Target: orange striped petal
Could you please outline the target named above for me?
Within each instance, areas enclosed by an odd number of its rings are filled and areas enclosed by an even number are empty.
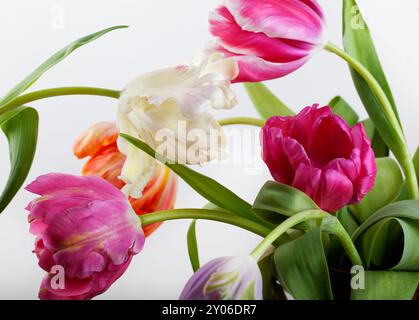
[[[76,157],[80,159],[89,156],[93,156],[97,153],[103,148],[116,143],[118,137],[119,131],[116,126],[115,122],[100,122],[92,126],[84,131],[78,138],[75,142],[73,146],[73,152]]]
[[[111,145],[101,150],[92,157],[85,165],[82,170],[82,174],[86,176],[98,176],[103,178],[112,184],[120,190],[126,184],[118,178],[120,176],[121,170],[125,160],[125,156],[120,153],[116,145]]]
[[[177,190],[177,176],[165,166],[160,165],[157,166],[153,175],[143,192],[143,196],[139,199],[130,198],[131,204],[135,212],[139,215],[165,210],[170,210],[174,208]],[[156,223],[143,227],[145,235],[149,236],[152,232],[156,230],[161,223]]]

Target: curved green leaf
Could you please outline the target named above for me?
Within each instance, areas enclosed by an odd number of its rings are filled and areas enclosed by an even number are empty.
[[[24,182],[28,174],[32,164],[36,148],[38,133],[38,124],[39,120],[37,110],[27,107],[20,107],[0,116],[0,125],[8,140],[10,157],[11,169],[8,179],[0,198],[0,214],[6,208],[18,191]]]
[[[367,271],[365,274],[365,288],[363,289],[352,290],[351,300],[411,300],[414,296],[419,284],[419,272],[405,272],[383,271]]]
[[[327,261],[323,244],[321,228],[317,227],[312,229],[303,236],[282,245],[277,248],[274,258],[277,271],[281,285],[297,300],[329,300],[333,299],[333,295]]]
[[[341,97],[339,96],[334,97],[329,103],[329,106],[332,108],[333,112],[343,118],[348,124],[351,127],[357,124],[359,119],[358,115],[348,103]]]
[[[377,80],[387,96],[397,117],[398,114],[394,99],[376,51],[369,29],[358,8],[355,0],[343,0],[343,40],[345,51],[347,52],[365,66]],[[383,139],[388,143],[395,144],[394,148],[397,149],[397,144],[402,142],[396,140],[397,134],[389,122],[378,100],[363,78],[355,71],[351,68],[351,73],[355,86],[364,105],[371,118],[374,122]],[[378,156],[386,156],[387,154],[381,154]]]
[[[389,217],[380,221],[361,235],[358,240],[360,251],[367,268],[376,267],[382,269],[388,269],[404,271],[415,271],[419,270],[419,251],[416,249],[419,242],[419,222],[414,220]]]
[[[187,238],[188,252],[192,268],[195,273],[200,267],[199,255],[197,242],[196,233],[196,221],[198,220],[193,220],[191,223],[187,233]]]
[[[44,73],[63,60],[74,51],[80,47],[89,43],[116,29],[127,28],[127,26],[114,26],[89,35],[81,38],[73,42],[53,55],[11,90],[0,100],[0,107],[7,104],[26,90],[44,74]]]
[[[293,215],[299,212],[311,209],[319,209],[312,199],[303,192],[290,186],[272,181],[268,181],[260,190],[253,204],[252,209],[256,214],[266,220],[276,224],[282,222],[285,218]]]
[[[290,109],[281,101],[262,83],[245,83],[244,86],[252,101],[257,110],[263,119],[267,119],[273,116],[291,116],[296,114]]]
[[[415,169],[416,174],[419,181],[419,149],[418,147],[413,158],[413,162]],[[409,194],[406,183],[404,183],[399,197],[398,199],[399,201],[403,200],[407,200],[409,198]]]
[[[369,217],[355,232],[352,237],[354,241],[365,231],[379,221],[386,218],[403,218],[419,221],[419,200],[406,200],[392,203],[382,208]]]
[[[182,164],[173,163],[154,150],[144,142],[140,140],[125,134],[120,134],[120,136],[136,147],[140,149],[152,157],[166,165],[187,183],[196,191],[210,202],[218,206],[245,218],[266,224],[252,212],[251,205],[239,197],[231,191],[213,179],[199,173]]]
[[[407,271],[419,269],[419,252],[416,245],[419,241],[419,200],[409,200],[407,201],[395,202],[381,209],[367,219],[356,231],[353,236],[353,240],[356,242],[367,268],[373,267]]]
[[[390,158],[376,158],[377,170],[377,174],[374,187],[363,199],[360,204],[351,207],[351,211],[353,212],[357,219],[361,223],[379,209],[394,201],[399,196],[403,181],[403,176],[401,170],[396,161]]]

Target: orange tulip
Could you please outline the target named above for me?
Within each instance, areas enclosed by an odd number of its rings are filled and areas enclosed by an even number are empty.
[[[119,132],[114,122],[102,122],[94,125],[83,132],[76,141],[73,147],[73,152],[78,159],[91,157],[83,167],[82,174],[86,176],[98,176],[103,178],[121,190],[125,184],[119,177],[125,160],[125,156],[119,152],[116,141],[118,137]],[[159,164],[154,170],[153,174],[142,193],[142,197],[138,199],[129,198],[131,205],[136,213],[140,215],[157,211],[173,209],[175,201],[177,189],[177,176],[165,166]],[[145,236],[149,236],[162,223],[156,223],[144,227]]]

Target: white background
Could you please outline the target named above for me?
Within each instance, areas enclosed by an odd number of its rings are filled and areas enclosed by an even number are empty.
[[[50,55],[76,38],[112,25],[129,24],[131,29],[116,31],[81,49],[45,75],[32,89],[72,85],[101,87],[119,89],[137,75],[187,59],[210,39],[207,29],[207,13],[218,4],[219,0],[115,0],[111,1],[97,0],[37,0],[2,0],[0,10],[0,95],[8,90]],[[379,53],[400,110],[412,151],[419,142],[419,54],[419,0],[392,1],[374,0],[359,0],[360,5],[368,19]],[[176,221],[164,224],[146,243],[144,251],[135,257],[129,269],[100,299],[162,299],[177,298],[185,282],[191,274],[187,253],[185,235],[190,222]],[[39,147],[28,181],[43,173],[54,172],[79,173],[84,162],[75,159],[71,152],[72,143],[82,130],[95,122],[115,119],[115,100],[97,97],[65,97],[33,103],[40,113]],[[0,217],[0,299],[35,299],[43,273],[37,265],[37,260],[32,252],[34,237],[29,234],[24,207],[34,196],[22,189],[12,203]],[[365,117],[364,112],[352,84],[346,65],[336,57],[321,51],[304,67],[288,77],[270,82],[269,85],[281,99],[296,110],[313,103],[326,104],[334,95],[341,94]],[[229,226],[210,222],[198,222],[198,232],[202,262],[218,256],[247,254],[259,241],[258,237]],[[244,164],[220,164],[208,166],[199,170],[217,179],[248,201],[253,201],[258,190],[270,176],[260,161],[258,153],[247,151],[242,158],[253,161],[257,170],[250,175]],[[322,0],[322,4],[326,14],[330,40],[340,44],[341,20],[341,0]],[[235,85],[240,105],[232,111],[218,112],[216,117],[245,116],[257,116],[241,85]],[[176,207],[202,207],[206,202],[181,181]],[[0,186],[4,185],[9,169],[6,140],[0,136]],[[64,24],[60,25],[60,14],[64,14]],[[235,147],[234,152],[242,153]]]

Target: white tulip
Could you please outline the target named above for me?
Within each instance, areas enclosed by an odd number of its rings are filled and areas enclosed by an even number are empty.
[[[193,164],[200,164],[222,157],[225,139],[219,124],[208,111],[208,107],[219,109],[229,109],[236,105],[235,95],[230,88],[230,83],[238,74],[238,68],[235,60],[223,58],[220,54],[207,55],[200,53],[191,64],[171,67],[149,73],[142,76],[129,83],[122,92],[119,100],[118,117],[117,123],[121,133],[125,133],[142,140],[169,159],[178,163]],[[153,159],[121,138],[118,141],[119,150],[127,157],[120,177],[126,184],[123,190],[126,194],[136,198],[141,197],[141,192],[151,176],[155,164]]]

